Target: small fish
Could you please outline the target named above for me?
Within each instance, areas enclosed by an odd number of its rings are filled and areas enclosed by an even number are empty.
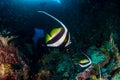
[[[92,63],[91,59],[85,54],[83,52],[82,55],[83,53],[82,57],[85,57],[79,61],[79,65],[84,68],[90,66]]]
[[[46,14],[48,16],[52,18],[57,21],[57,22],[61,24],[62,27],[56,28],[55,28],[52,30],[51,30],[50,34],[47,34],[46,37],[46,43],[48,47],[66,47],[70,44],[71,44],[70,38],[70,34],[68,30],[64,24],[59,20],[53,16],[43,11],[37,11],[40,13]]]
[[[89,62],[89,60],[87,59],[83,59],[79,61],[81,62],[79,63],[83,64]]]

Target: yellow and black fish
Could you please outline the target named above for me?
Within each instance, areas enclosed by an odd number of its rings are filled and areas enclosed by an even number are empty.
[[[92,63],[91,59],[86,55],[87,54],[81,53],[84,55],[80,56],[83,58],[79,61],[79,65],[84,68],[85,67],[87,67],[91,65]]]
[[[55,28],[52,30],[51,30],[50,34],[47,34],[46,37],[46,43],[48,47],[65,47],[69,45],[71,43],[70,38],[70,32],[69,34],[68,30],[64,24],[59,20],[53,16],[43,11],[37,11],[40,13],[46,14],[48,16],[52,18],[61,24],[62,27],[56,28]]]

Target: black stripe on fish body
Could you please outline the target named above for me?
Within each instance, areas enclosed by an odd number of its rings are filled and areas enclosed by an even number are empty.
[[[65,29],[63,27],[58,34],[54,36],[51,40],[47,42],[47,44],[51,44],[56,42],[64,35]]]
[[[65,47],[65,46],[68,41],[69,37],[69,33],[68,31],[64,41],[61,45],[58,46],[60,47]]]
[[[79,63],[79,64],[82,68],[86,68],[90,66],[92,63],[88,62],[90,63]]]
[[[87,64],[90,63],[90,60],[89,62],[84,63],[80,63],[78,64],[85,65]]]

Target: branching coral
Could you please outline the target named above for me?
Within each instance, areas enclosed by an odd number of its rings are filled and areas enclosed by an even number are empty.
[[[1,71],[0,74],[2,74],[4,77],[5,74],[9,74],[11,72],[12,68],[11,66],[17,64],[22,64],[24,67],[26,65],[24,61],[21,57],[20,55],[19,57],[19,51],[17,47],[15,47],[15,43],[13,42],[11,43],[9,42],[15,38],[17,38],[17,37],[13,35],[11,35],[10,36],[11,32],[4,30],[0,32],[0,63],[1,65],[0,66],[2,70],[1,69],[2,73]],[[9,65],[11,67],[6,67]]]
[[[8,42],[13,39],[17,37],[14,36],[9,37],[7,36],[8,37],[3,37],[1,34],[0,37],[1,45],[4,47],[8,46]]]
[[[6,29],[3,29],[0,33],[0,38],[1,44],[0,45],[2,45],[4,47],[8,46],[8,42],[13,39],[18,37],[14,35],[11,35],[11,32]]]

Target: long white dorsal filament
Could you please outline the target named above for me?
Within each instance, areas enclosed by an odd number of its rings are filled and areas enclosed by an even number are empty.
[[[61,27],[65,27],[63,28],[67,29],[65,25],[59,20],[55,17],[51,15],[44,11],[38,11],[39,13],[43,13],[47,15],[55,20],[63,26]]]
[[[37,11],[40,13],[46,14],[48,16],[52,18],[57,21],[57,22],[61,24],[61,25],[65,30],[65,32],[64,32],[62,37],[57,41],[52,44],[47,44],[47,46],[56,47],[57,47],[63,43],[67,35],[68,30],[67,29],[65,25],[59,20],[53,16],[44,11]]]

